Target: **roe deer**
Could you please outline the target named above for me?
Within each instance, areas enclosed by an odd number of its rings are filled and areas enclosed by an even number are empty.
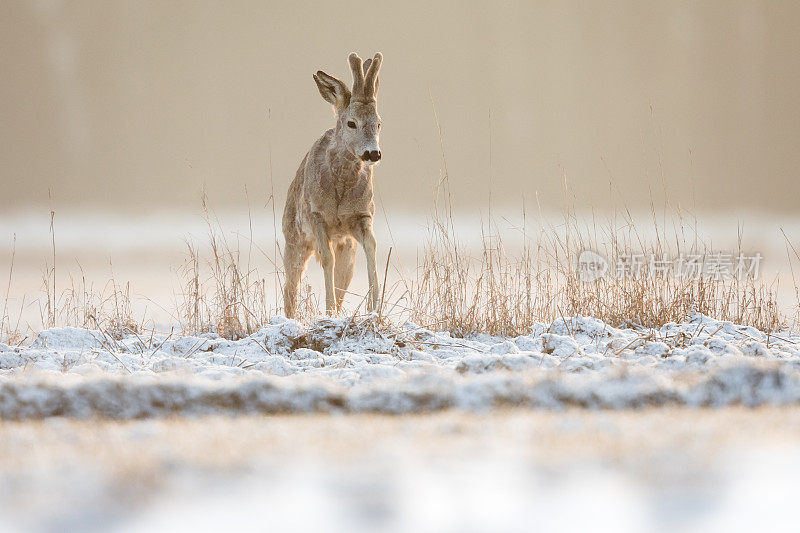
[[[376,242],[373,232],[374,203],[373,198],[373,165],[381,159],[379,144],[380,117],[377,112],[376,95],[379,83],[378,74],[382,61],[380,53],[362,63],[358,55],[352,52],[348,57],[353,76],[352,91],[340,80],[320,70],[313,76],[321,96],[335,108],[336,126],[326,131],[314,144],[304,158],[289,189],[283,216],[282,227],[286,243],[284,255],[285,276],[284,307],[286,317],[295,317],[299,285],[309,257],[315,254],[324,271],[326,312],[329,316],[341,308],[345,293],[353,277],[356,243],[360,243],[365,252],[369,285],[367,309],[374,312],[378,298],[378,284],[376,266]]]

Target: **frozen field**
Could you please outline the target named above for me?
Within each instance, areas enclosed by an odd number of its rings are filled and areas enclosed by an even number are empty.
[[[587,407],[616,409],[668,405],[719,407],[729,405],[791,405],[800,402],[800,337],[790,332],[768,335],[757,330],[696,315],[682,324],[669,324],[657,330],[632,327],[619,330],[595,319],[576,317],[532,326],[529,334],[511,338],[476,335],[461,339],[410,324],[395,328],[376,327],[371,320],[321,319],[309,326],[280,318],[247,338],[232,342],[211,334],[195,337],[127,335],[117,340],[106,332],[67,328],[44,330],[29,347],[0,346],[0,417],[10,419],[99,416],[120,419],[206,414],[225,415],[301,412],[373,412],[397,414],[452,409],[479,411],[505,406],[543,408]]]

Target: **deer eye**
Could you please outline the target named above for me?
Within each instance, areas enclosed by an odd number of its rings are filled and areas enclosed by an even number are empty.
[[[347,124],[348,127],[351,128],[355,129],[356,127],[356,125],[354,121],[348,121]]]

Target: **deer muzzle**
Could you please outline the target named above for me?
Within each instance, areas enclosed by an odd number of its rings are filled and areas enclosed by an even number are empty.
[[[381,152],[378,150],[373,150],[371,151],[364,151],[361,157],[362,161],[367,162],[378,162],[381,158]]]

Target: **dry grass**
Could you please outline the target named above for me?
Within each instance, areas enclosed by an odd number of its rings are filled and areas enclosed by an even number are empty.
[[[202,198],[203,215],[208,229],[209,260],[204,261],[199,247],[187,241],[187,260],[178,272],[184,281],[176,308],[176,316],[186,333],[206,331],[215,331],[225,338],[238,339],[255,331],[273,315],[275,308],[268,303],[266,281],[251,265],[253,240],[251,235],[249,239],[250,246],[244,254],[236,242],[233,246],[221,229],[219,221],[208,206],[205,193]]]
[[[245,242],[246,249],[242,248],[241,239],[229,240],[218,218],[208,204],[207,197],[202,195],[203,215],[207,229],[207,241],[204,249],[188,241],[185,264],[177,271],[183,288],[177,297],[173,318],[181,324],[184,333],[192,333],[212,331],[226,338],[237,339],[254,333],[273,316],[282,312],[282,302],[279,297],[281,290],[271,290],[266,279],[271,279],[272,288],[280,289],[282,277],[280,249],[277,240],[271,255],[253,241],[251,221],[249,235],[240,236]],[[298,302],[298,312],[301,319],[309,320],[320,314],[318,300],[308,284],[304,282]],[[253,265],[253,254],[260,254],[267,259],[272,271],[264,277]]]
[[[68,285],[61,287],[57,285],[55,236],[52,238],[52,257],[46,262],[42,278],[42,289],[39,298],[24,296],[15,317],[10,316],[9,305],[9,297],[13,281],[16,251],[16,237],[12,245],[11,258],[2,315],[0,315],[0,342],[18,345],[34,337],[37,332],[30,324],[23,325],[21,316],[26,305],[37,305],[42,328],[69,326],[102,330],[112,338],[118,339],[127,334],[137,334],[143,331],[149,323],[146,316],[136,319],[133,315],[133,301],[130,283],[119,284],[114,274],[113,264],[109,262],[110,275],[108,281],[98,288],[87,279],[79,263],[77,277],[70,272],[68,276]],[[55,212],[51,212],[51,232],[53,232],[53,221]]]
[[[482,332],[507,335],[522,334],[535,321],[548,322],[560,317],[579,315],[596,317],[614,325],[631,325],[655,327],[685,319],[690,313],[698,312],[720,319],[753,326],[763,330],[773,330],[785,326],[788,321],[780,312],[775,286],[750,277],[679,277],[673,273],[648,270],[649,258],[697,257],[712,253],[711,249],[689,234],[691,226],[684,222],[684,214],[674,213],[676,224],[669,233],[655,222],[649,240],[638,231],[628,212],[618,221],[582,223],[574,213],[567,213],[559,226],[539,224],[533,236],[523,227],[523,247],[514,256],[508,252],[498,231],[483,232],[478,254],[471,254],[455,235],[454,224],[450,215],[433,217],[429,225],[430,231],[415,277],[407,286],[409,317],[416,323],[433,323],[457,333]],[[613,272],[594,281],[583,281],[577,268],[580,255],[587,249],[607,258],[638,256],[645,261],[638,275],[617,275]],[[483,227],[492,228],[494,223],[489,219]]]
[[[78,264],[79,277],[75,278],[70,273],[68,286],[56,293],[55,272],[50,276],[43,276],[44,303],[39,299],[39,306],[42,323],[49,327],[70,326],[103,330],[117,340],[127,334],[136,334],[147,328],[147,317],[135,318],[132,311],[133,301],[130,283],[118,284],[113,272],[113,265],[109,262],[110,278],[102,287],[96,287],[87,280],[82,270]]]
[[[463,335],[477,331],[510,336],[527,331],[531,324],[575,315],[594,316],[611,324],[653,327],[682,320],[693,311],[772,332],[791,323],[790,317],[782,315],[776,299],[776,285],[747,277],[714,278],[706,276],[689,279],[643,272],[638,276],[606,276],[592,282],[582,281],[577,267],[581,251],[590,249],[608,258],[638,254],[655,257],[702,254],[710,251],[697,234],[697,221],[683,211],[659,212],[652,208],[652,227],[637,227],[631,214],[625,209],[605,220],[583,220],[573,211],[566,211],[559,223],[546,222],[540,212],[533,223],[524,208],[520,244],[515,244],[513,253],[508,250],[494,220],[486,218],[477,251],[459,238],[448,194],[443,190],[428,223],[428,237],[420,251],[417,267],[388,288],[382,287],[379,323],[399,323],[406,320]],[[171,315],[184,334],[211,331],[234,340],[253,333],[283,309],[280,299],[281,261],[279,244],[269,254],[255,244],[251,235],[228,237],[204,197],[202,203],[208,234],[204,246],[187,243],[186,262],[177,270],[180,286]],[[53,237],[53,252],[43,275],[43,295],[38,299],[42,327],[71,325],[99,329],[113,339],[155,328],[146,316],[133,318],[131,285],[117,283],[110,264],[111,278],[101,288],[88,283],[82,272],[56,291],[55,241]],[[14,247],[0,326],[3,342],[19,343],[33,336],[34,330],[20,331],[19,322],[8,315],[8,294],[13,283]],[[318,295],[304,282],[298,308],[301,320],[309,321],[320,315]],[[253,254],[265,256],[273,270],[262,275],[253,265]],[[800,255],[786,238],[790,261],[800,261]],[[358,317],[359,306],[347,316]],[[360,294],[349,299],[361,302]]]

